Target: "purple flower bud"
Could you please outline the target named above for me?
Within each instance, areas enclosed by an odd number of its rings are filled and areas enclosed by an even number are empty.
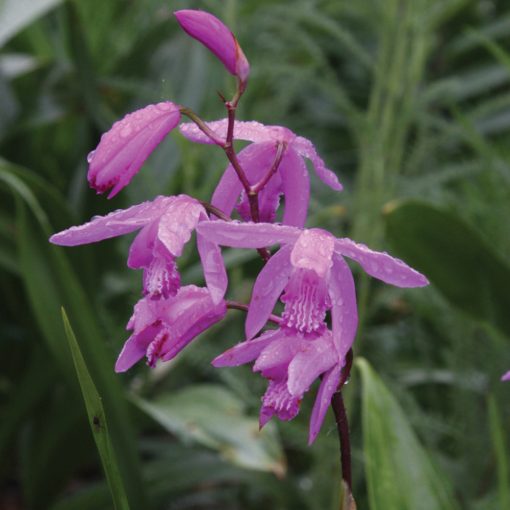
[[[235,37],[226,25],[213,15],[204,11],[196,10],[179,10],[174,13],[180,25],[187,34],[196,39],[209,49],[224,65],[227,70],[233,75],[238,77],[242,82],[246,82],[249,74],[250,67],[247,59],[244,54]]]
[[[89,164],[88,179],[90,186],[101,193],[113,188],[108,197],[112,198],[124,187],[128,184],[150,154],[169,132],[176,127],[180,119],[180,111],[178,106],[170,102],[162,102],[157,104],[151,105],[126,115],[122,120],[115,122],[110,130],[102,135],[100,142],[96,149],[89,154],[87,159]]]

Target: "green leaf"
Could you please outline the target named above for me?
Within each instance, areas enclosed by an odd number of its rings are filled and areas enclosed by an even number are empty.
[[[107,421],[101,398],[87,368],[74,333],[70,324],[64,308],[62,308],[62,319],[78,379],[86,406],[87,413],[93,434],[110,490],[114,504],[116,509],[129,509],[128,500],[124,489],[124,485],[118,467],[118,463],[108,430]]]
[[[0,7],[0,47],[7,41],[38,18],[62,2],[59,0],[2,0]]]
[[[498,486],[500,509],[510,508],[510,485],[507,447],[505,439],[505,434],[500,413],[498,409],[496,401],[494,397],[490,395],[488,403],[489,419],[492,441],[497,464],[497,470]]]
[[[388,239],[396,255],[400,256],[404,261],[425,274],[438,290],[453,304],[471,316],[480,320],[491,322],[504,333],[510,336],[510,295],[508,291],[510,287],[510,268],[473,228],[452,213],[418,201],[406,201],[401,203],[391,204],[386,207],[386,230]]]
[[[362,380],[362,418],[365,466],[371,510],[450,510],[458,508],[452,497],[449,483],[436,470],[413,430],[404,412],[396,400],[365,359],[358,358],[356,364],[360,371]]]
[[[219,451],[226,460],[243,467],[263,471],[270,471],[282,476],[285,471],[285,461],[274,427],[269,424],[260,432],[257,418],[247,417],[243,411],[243,404],[234,394],[222,387],[204,384],[189,387],[176,393],[160,396],[152,401],[135,398],[135,403],[165,429],[186,441],[194,441]]]

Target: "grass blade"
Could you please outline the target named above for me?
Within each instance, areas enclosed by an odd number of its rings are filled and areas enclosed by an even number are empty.
[[[64,308],[62,308],[62,318],[73,361],[78,379],[85,403],[87,413],[92,431],[111,493],[115,508],[119,510],[129,509],[129,506],[122,479],[118,468],[118,464],[108,430],[107,421],[101,398],[87,368],[74,333],[70,324]]]

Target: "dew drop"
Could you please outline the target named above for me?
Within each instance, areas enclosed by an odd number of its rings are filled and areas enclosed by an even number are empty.
[[[89,153],[87,156],[87,161],[89,164],[92,163],[93,160],[95,155],[96,150],[94,150],[90,152]]]

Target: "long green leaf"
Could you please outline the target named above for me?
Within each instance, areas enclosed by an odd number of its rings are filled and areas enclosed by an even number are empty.
[[[404,412],[396,400],[365,359],[358,358],[357,365],[361,373],[362,383],[362,416],[365,466],[371,510],[455,510],[457,506],[451,495],[449,484],[436,470],[427,453],[416,436]]]
[[[111,493],[115,508],[120,510],[125,509],[129,509],[129,505],[124,486],[118,466],[118,461],[109,435],[106,415],[103,407],[102,400],[92,379],[82,355],[77,341],[64,308],[62,308],[62,320],[72,356],[76,372],[83,396],[92,431]]]
[[[491,246],[469,225],[452,213],[418,201],[407,201],[386,206],[386,230],[388,239],[396,254],[402,258],[409,264],[425,274],[435,286],[447,299],[472,317],[491,322],[504,333],[510,336],[510,295],[507,291],[510,287],[510,267],[502,260]]]

